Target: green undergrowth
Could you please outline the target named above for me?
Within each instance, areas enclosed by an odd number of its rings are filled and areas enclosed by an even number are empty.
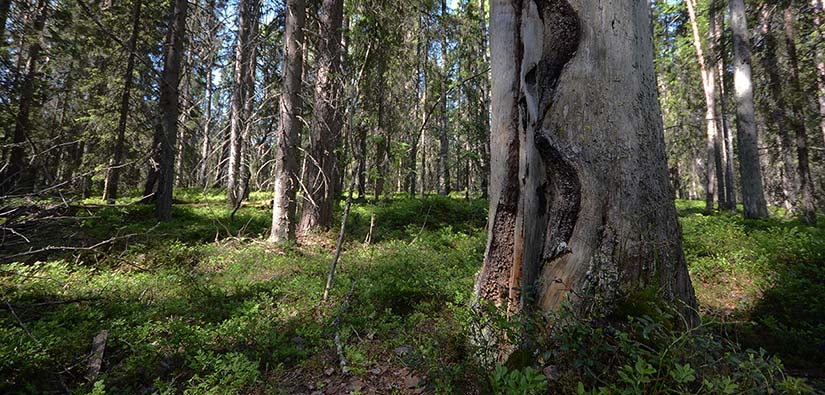
[[[730,214],[703,215],[693,202],[678,202],[687,257],[706,323],[690,332],[680,329],[678,316],[667,307],[649,303],[655,292],[631,296],[622,317],[575,317],[571,312],[495,324],[512,339],[531,330],[539,341],[515,363],[497,366],[484,365],[475,357],[486,350],[470,340],[484,317],[470,307],[474,277],[483,259],[487,204],[484,200],[433,196],[422,199],[400,198],[355,203],[348,221],[345,246],[328,306],[320,304],[338,229],[311,235],[297,245],[275,246],[265,243],[272,214],[268,194],[258,192],[231,218],[221,191],[177,191],[172,222],[158,224],[153,218],[153,207],[128,197],[109,207],[90,199],[41,233],[29,234],[33,246],[97,246],[93,249],[51,249],[2,261],[0,272],[0,393],[90,393],[227,394],[356,393],[449,393],[568,394],[806,393],[806,384],[788,374],[788,367],[822,372],[823,308],[819,301],[825,282],[823,230],[784,220],[747,221]],[[92,381],[88,369],[93,337],[108,332],[100,373]],[[30,246],[0,252],[0,257],[25,252]],[[340,356],[346,359],[350,376],[341,375]],[[337,222],[344,203],[335,209]]]
[[[701,203],[680,201],[677,205],[683,230],[685,251],[696,293],[704,313],[726,322],[726,330],[733,331],[743,344],[763,348],[782,357],[784,362],[795,369],[825,373],[825,305],[821,302],[825,291],[825,226],[806,226],[797,221],[775,217],[765,220],[746,220],[738,213],[720,213],[705,215],[700,212]]]

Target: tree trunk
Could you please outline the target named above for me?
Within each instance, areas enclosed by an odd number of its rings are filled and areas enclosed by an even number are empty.
[[[724,64],[725,54],[722,38],[722,32],[724,29],[724,8],[719,6],[718,0],[710,2],[714,10],[712,24],[714,28],[711,40],[713,44],[712,49],[713,56],[717,58],[717,71],[719,78],[720,125],[723,132],[722,139],[724,144],[723,151],[723,160],[725,168],[725,198],[726,208],[734,212],[736,211],[736,191],[733,166],[734,159],[733,150],[733,140],[729,125],[726,109],[727,100],[726,99],[726,68]]]
[[[809,156],[807,145],[807,134],[805,122],[805,102],[799,79],[799,71],[795,40],[795,18],[793,12],[793,1],[789,1],[786,5],[784,12],[784,28],[787,52],[790,70],[789,74],[791,93],[791,102],[793,118],[791,124],[795,131],[795,138],[800,185],[800,193],[802,213],[802,220],[806,225],[816,225],[816,218],[812,176],[810,171]]]
[[[825,149],[825,51],[822,44],[823,36],[821,32],[821,25],[825,7],[822,0],[811,0],[814,28],[820,41],[819,45],[816,46],[814,60],[816,65],[818,88],[818,99],[820,122],[820,126],[822,137],[823,149]]]
[[[213,94],[213,70],[215,65],[216,41],[213,37],[201,46],[201,57],[205,71],[204,101],[204,105],[201,129],[201,136],[197,178],[198,178],[198,185],[204,188],[208,188],[209,168],[209,159],[211,147],[212,118],[213,118],[212,108]],[[203,32],[207,37],[211,37],[216,27],[215,8],[215,0],[208,0],[204,2],[205,8],[202,10],[204,21],[202,22]]]
[[[716,128],[716,91],[715,68],[712,62],[707,66],[696,16],[694,0],[686,0],[687,7],[692,29],[693,39],[699,65],[706,105],[705,119],[706,123],[706,152],[705,183],[706,201],[705,212],[712,212],[715,192],[715,183],[717,179],[717,174],[721,168],[721,156],[719,147],[718,134]],[[724,193],[724,185],[718,189],[720,198]]]
[[[774,103],[764,110],[768,115],[769,124],[777,129],[780,145],[779,149],[783,167],[783,172],[781,180],[784,204],[785,209],[792,212],[796,211],[798,198],[799,184],[796,176],[797,172],[793,160],[793,142],[788,130],[791,120],[786,117],[787,106],[783,92],[781,76],[778,69],[779,65],[777,57],[778,47],[772,28],[772,20],[773,14],[771,10],[767,8],[762,11],[761,32],[763,37],[765,50],[763,54],[763,67],[767,76],[767,85]]]
[[[188,0],[170,0],[170,9],[168,27],[164,45],[164,65],[160,84],[159,103],[163,133],[159,145],[159,164],[156,199],[156,217],[161,221],[167,221],[171,219],[172,211],[172,201],[174,182],[174,166],[176,141],[178,132],[179,102],[179,91],[178,86],[180,81],[183,46],[185,38],[187,8]]]
[[[191,79],[193,64],[191,42],[184,41],[185,52],[186,56],[182,63],[179,81],[179,105],[180,109],[178,118],[177,139],[176,143],[174,165],[174,187],[180,187],[184,185],[184,178],[185,172],[184,168],[186,155],[188,127],[188,122],[191,117],[192,106],[191,103]]]
[[[11,148],[7,165],[0,181],[0,194],[7,194],[11,192],[30,189],[32,184],[30,177],[25,177],[24,173],[29,170],[26,161],[25,149],[30,131],[30,116],[31,108],[34,104],[34,97],[37,74],[37,66],[41,53],[42,46],[41,37],[49,11],[49,0],[39,0],[37,4],[36,18],[31,30],[34,34],[28,47],[23,78],[19,86],[20,92]]]
[[[123,92],[121,97],[120,110],[115,143],[113,151],[113,156],[110,162],[104,186],[104,190],[103,199],[113,204],[118,194],[118,187],[120,172],[120,168],[123,156],[126,125],[130,108],[130,97],[133,80],[133,74],[137,39],[139,34],[140,20],[141,0],[135,0],[132,13],[132,28],[129,40],[127,46],[128,55],[126,69],[124,72],[124,83]]]
[[[254,85],[250,85],[249,74],[254,72],[254,31],[257,24],[259,4],[256,0],[240,0],[238,4],[238,28],[234,64],[234,81],[231,100],[230,119],[229,156],[227,166],[227,200],[230,207],[234,209],[239,206],[242,200],[241,175],[242,155],[245,131],[248,127],[248,117],[247,104],[254,95]]]
[[[442,76],[441,93],[441,112],[440,139],[438,169],[438,191],[440,195],[447,195],[450,191],[449,160],[449,139],[448,130],[449,124],[447,100],[447,92],[449,84],[448,49],[447,30],[446,23],[447,25],[448,12],[446,0],[441,0],[441,30],[442,35],[441,48]]]
[[[297,150],[301,125],[299,117],[303,106],[301,95],[303,60],[304,27],[305,19],[305,0],[287,0],[283,85],[280,102],[280,122],[273,180],[274,192],[272,231],[269,238],[270,242],[279,243],[295,239],[295,222],[297,179],[298,173]]]
[[[493,0],[491,9],[492,107],[492,160],[488,242],[483,267],[476,283],[476,295],[513,313],[536,307],[543,311],[556,311],[565,300],[578,311],[610,311],[620,297],[646,287],[656,287],[663,298],[683,304],[683,313],[689,323],[697,322],[696,304],[682,249],[682,241],[668,178],[663,133],[653,65],[653,48],[647,2],[602,2],[595,0],[541,0],[522,3],[518,0]]]
[[[424,33],[422,82],[422,90],[420,118],[421,125],[420,132],[418,139],[419,141],[418,146],[421,153],[421,160],[419,168],[419,179],[420,196],[424,198],[427,186],[427,152],[426,137],[428,110],[427,101],[428,103],[428,85],[429,81],[427,71],[429,64],[429,54],[430,42],[427,35]]]
[[[490,161],[490,115],[489,111],[490,107],[490,76],[489,71],[485,71],[480,85],[481,87],[481,106],[480,110],[482,119],[482,133],[481,170],[482,174],[481,181],[481,191],[483,200],[488,198],[489,193]],[[479,25],[481,34],[480,57],[482,65],[489,65],[488,50],[488,37],[485,4],[487,0],[479,0]]]
[[[321,9],[316,78],[314,111],[309,130],[310,154],[311,159],[306,172],[303,183],[306,188],[298,230],[298,234],[305,234],[314,229],[328,229],[332,223],[332,212],[336,197],[336,187],[337,181],[334,174],[336,165],[335,142],[340,141],[340,136],[342,124],[339,103],[343,99],[340,72],[342,26],[343,20],[343,0],[324,0]]]
[[[6,43],[5,38],[5,28],[11,6],[12,0],[0,0],[0,47],[4,47]]]
[[[716,8],[712,1],[708,6],[709,12],[709,19],[708,46],[710,55],[708,58],[708,82],[711,86],[710,93],[713,98],[712,102],[713,110],[712,118],[708,113],[709,122],[713,123],[714,133],[712,137],[713,154],[715,165],[715,176],[717,184],[716,190],[717,196],[718,206],[720,210],[728,207],[727,198],[727,191],[728,185],[725,178],[725,169],[727,160],[724,148],[724,137],[720,130],[720,121],[717,111],[717,83],[721,75],[717,76],[718,67],[717,69],[716,44],[715,39],[718,34],[719,24],[719,20],[716,16]]]
[[[204,101],[205,107],[202,129],[200,161],[199,166],[198,177],[199,185],[205,189],[208,185],[208,171],[210,147],[210,140],[212,116],[212,98],[213,92],[212,79],[213,65],[211,59],[206,67],[205,90],[205,97]]]
[[[736,119],[740,170],[744,212],[746,218],[768,218],[767,204],[764,195],[762,175],[758,145],[758,135],[755,122],[753,95],[753,87],[751,75],[751,61],[749,32],[747,28],[744,0],[729,0],[731,28],[733,34],[734,72],[734,93],[736,105]]]

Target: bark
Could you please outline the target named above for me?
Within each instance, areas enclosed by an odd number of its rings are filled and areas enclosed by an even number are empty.
[[[816,47],[814,60],[816,65],[818,89],[818,102],[823,148],[825,148],[825,50],[823,50],[822,38],[823,40],[821,25],[825,7],[822,0],[811,0],[814,28],[816,32],[816,37],[819,37],[820,42]]]
[[[448,52],[447,31],[446,27],[448,12],[446,0],[441,0],[441,27],[442,31],[441,52],[442,71],[441,98],[441,118],[439,148],[438,175],[438,191],[440,195],[448,195],[450,191],[449,159],[449,137],[448,130],[449,124],[447,108],[447,92],[449,84]]]
[[[373,96],[377,101],[377,123],[375,133],[376,138],[375,161],[376,170],[374,182],[374,196],[375,202],[379,201],[384,192],[384,186],[387,174],[388,159],[389,136],[386,126],[385,106],[386,82],[385,75],[387,59],[382,55],[378,55],[377,64],[378,62],[376,79],[372,81],[373,86],[377,91]]]
[[[12,0],[0,0],[0,48],[6,45],[5,36],[5,28],[11,6]]]
[[[230,121],[229,154],[227,166],[227,200],[230,207],[234,209],[239,206],[243,198],[242,177],[243,177],[241,169],[243,161],[244,139],[251,115],[248,104],[253,100],[254,92],[254,78],[250,78],[250,75],[254,76],[255,60],[255,36],[257,28],[259,10],[260,6],[257,0],[240,0],[238,4],[238,28],[234,64],[234,77],[230,113]]]
[[[423,62],[424,68],[422,71],[422,91],[420,118],[421,125],[419,139],[419,149],[421,153],[421,160],[419,173],[420,179],[419,183],[420,191],[420,195],[423,199],[427,191],[427,147],[426,134],[427,126],[426,124],[428,115],[427,114],[428,108],[427,104],[428,98],[428,80],[427,69],[429,65],[429,53],[430,43],[428,38],[425,33],[423,49]]]
[[[725,197],[726,208],[732,211],[736,212],[736,191],[733,166],[734,157],[733,152],[733,140],[729,125],[726,109],[726,68],[724,63],[725,55],[724,47],[722,44],[722,31],[724,28],[724,8],[716,8],[720,6],[717,1],[712,1],[711,5],[716,12],[713,13],[713,24],[714,28],[712,41],[717,51],[713,53],[717,58],[717,72],[719,77],[720,125],[723,132],[722,139],[724,144],[723,151],[723,160],[725,168]]]
[[[763,183],[758,146],[758,133],[756,128],[754,112],[753,89],[751,74],[751,54],[749,32],[747,28],[744,0],[729,0],[730,21],[733,38],[734,97],[736,104],[736,118],[738,145],[738,149],[744,212],[746,218],[768,218],[767,204],[764,195]]]
[[[184,44],[186,56],[181,67],[179,87],[179,99],[181,110],[178,117],[177,138],[175,151],[174,168],[174,186],[179,187],[183,186],[184,176],[184,167],[186,155],[188,127],[188,122],[191,117],[192,106],[191,103],[191,77],[193,64],[192,59],[192,43],[184,41]]]
[[[610,311],[620,297],[646,287],[657,287],[660,297],[683,304],[683,313],[690,324],[697,321],[695,298],[686,266],[678,222],[669,183],[663,133],[653,65],[652,37],[647,2],[602,2],[595,0],[544,0],[524,2],[517,0],[493,0],[491,11],[492,106],[490,215],[485,260],[476,284],[476,296],[500,306],[513,314],[525,309],[556,310],[566,300],[578,311]]]
[[[162,128],[162,135],[159,144],[159,163],[156,198],[156,218],[161,221],[167,221],[171,219],[172,211],[172,199],[175,175],[174,174],[175,148],[178,135],[179,101],[179,85],[181,74],[181,69],[183,46],[185,40],[186,20],[188,0],[170,0],[169,22],[164,45],[164,68],[161,76],[159,100]]]
[[[771,10],[766,8],[762,12],[761,31],[764,42],[763,67],[767,76],[768,88],[774,104],[765,109],[769,122],[778,132],[780,146],[779,148],[781,160],[783,165],[782,180],[782,190],[785,209],[794,212],[797,208],[799,186],[796,169],[793,160],[793,142],[788,130],[791,120],[786,118],[787,105],[782,87],[782,80],[778,70],[779,65],[777,57],[778,47],[776,39],[772,30],[772,20],[773,14]]]
[[[816,225],[816,217],[812,178],[810,170],[809,155],[807,144],[807,132],[805,122],[805,115],[803,95],[799,79],[799,71],[795,40],[795,17],[793,13],[793,1],[788,1],[784,11],[784,28],[787,54],[790,68],[789,79],[791,91],[791,102],[793,118],[790,126],[794,128],[800,186],[800,204],[802,211],[802,220],[806,225]]]
[[[717,185],[716,189],[718,205],[720,210],[728,207],[727,199],[728,195],[727,190],[729,187],[725,177],[725,171],[727,160],[725,148],[724,135],[720,126],[720,117],[717,111],[717,99],[720,97],[717,88],[718,81],[721,77],[721,69],[717,68],[716,43],[715,39],[718,34],[719,26],[719,20],[716,15],[717,9],[711,0],[709,7],[709,21],[708,44],[709,52],[707,68],[709,69],[708,76],[711,94],[713,98],[713,117],[707,116],[714,125],[714,133],[712,137],[713,153],[715,165],[715,174]]]
[[[336,142],[340,141],[342,125],[340,103],[343,98],[341,79],[341,48],[343,13],[343,0],[324,0],[321,9],[317,64],[314,111],[309,130],[310,154],[311,159],[306,172],[303,183],[306,188],[298,231],[300,235],[316,229],[328,229],[332,223],[332,212],[336,197],[336,186],[337,182],[335,172],[337,158],[335,154]]]
[[[133,75],[135,59],[136,45],[139,33],[140,23],[140,13],[142,4],[142,0],[135,0],[132,13],[132,28],[129,40],[126,48],[128,55],[126,69],[124,72],[124,85],[121,99],[119,116],[115,142],[113,150],[113,156],[109,163],[107,174],[105,181],[103,199],[113,204],[118,195],[118,186],[120,175],[120,167],[122,162],[125,139],[125,135],[126,125],[130,108],[130,96],[133,83]]]
[[[0,194],[7,194],[14,191],[30,189],[33,184],[32,177],[25,176],[26,171],[30,171],[26,162],[26,153],[25,149],[30,131],[30,113],[35,101],[34,97],[37,77],[37,69],[42,49],[41,36],[44,30],[49,10],[49,0],[39,0],[37,4],[36,16],[31,31],[34,35],[29,42],[22,80],[19,87],[20,92],[11,148],[7,165],[0,181]]]
[[[716,127],[716,81],[715,74],[716,70],[713,63],[707,65],[697,21],[694,0],[686,0],[687,7],[692,29],[694,47],[696,51],[706,103],[706,112],[705,116],[706,126],[706,160],[704,184],[706,194],[706,201],[705,211],[709,212],[713,210],[716,180],[723,180],[717,174],[721,168],[721,155]],[[724,193],[724,184],[718,190],[721,197]]]
[[[367,136],[366,127],[363,125],[357,125],[357,137],[359,145],[357,162],[358,172],[357,185],[359,200],[362,200],[366,198],[366,173],[367,149]]]
[[[212,78],[213,66],[211,58],[206,70],[205,93],[204,106],[205,104],[204,116],[202,128],[200,160],[199,166],[198,177],[199,183],[202,187],[206,188],[208,184],[208,172],[210,145],[210,140],[212,116],[212,103],[213,87]]]
[[[270,242],[279,243],[295,239],[295,227],[296,195],[298,180],[297,148],[299,143],[299,134],[301,127],[300,119],[303,103],[300,95],[302,82],[304,30],[305,16],[305,4],[303,0],[287,0],[283,85],[280,102],[280,121],[273,179],[274,193],[272,231],[269,238]]]
[[[490,79],[489,72],[485,72],[480,84],[481,88],[481,103],[480,110],[482,121],[482,140],[481,161],[480,166],[482,174],[481,191],[483,200],[488,198],[489,191],[490,159],[490,115],[489,111],[490,99],[489,95],[490,91]],[[482,65],[489,65],[488,53],[488,37],[485,4],[487,0],[479,0],[479,26],[481,34],[480,57]]]

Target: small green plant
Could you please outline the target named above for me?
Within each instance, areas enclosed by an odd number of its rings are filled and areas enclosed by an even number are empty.
[[[547,389],[547,379],[542,373],[531,367],[527,367],[520,369],[508,370],[504,365],[497,365],[490,379],[494,394],[499,395],[537,395],[546,393]]]
[[[252,388],[259,380],[258,362],[252,361],[242,354],[233,352],[221,355],[211,352],[200,351],[189,366],[196,372],[190,380],[184,394],[236,394]]]

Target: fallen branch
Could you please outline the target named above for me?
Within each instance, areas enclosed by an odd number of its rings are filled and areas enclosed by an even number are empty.
[[[39,340],[34,337],[33,335],[19,318],[12,306],[8,301],[4,299],[4,302],[13,317],[29,338],[31,338],[35,343],[40,344]]]
[[[143,233],[135,233],[114,237],[97,243],[90,246],[84,246],[80,247],[72,246],[49,246],[35,250],[30,249],[28,251],[16,254],[4,256],[0,256],[1,259],[5,260],[9,260],[20,257],[51,251],[90,251],[95,250],[100,247],[117,241],[152,232],[161,223],[159,223],[154,226]]]
[[[347,309],[349,300],[355,289],[356,281],[352,281],[351,286],[342,303],[334,322],[335,331],[334,340],[336,346],[336,350],[339,358],[339,362],[343,375],[349,375],[349,371],[344,353],[343,347],[340,340],[340,327],[341,317],[346,310]]]

